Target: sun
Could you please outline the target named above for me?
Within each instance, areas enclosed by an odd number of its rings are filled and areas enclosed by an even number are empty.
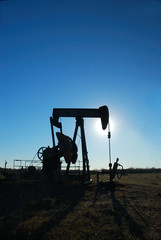
[[[116,125],[114,120],[112,119],[114,118],[110,118],[109,121],[110,131],[112,132],[116,130]]]
[[[101,121],[102,120],[98,119],[95,121],[95,125],[94,126],[97,133],[101,135],[107,135],[108,129],[109,131],[108,127],[104,130],[103,131]],[[112,133],[115,129],[115,124],[114,120],[110,118],[109,121],[110,130]]]

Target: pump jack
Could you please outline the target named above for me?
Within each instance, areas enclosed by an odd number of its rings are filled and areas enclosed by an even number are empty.
[[[50,116],[50,121],[52,137],[53,147],[51,148],[47,148],[43,147],[38,150],[38,156],[43,162],[43,168],[44,172],[48,173],[49,171],[51,174],[51,170],[53,170],[52,173],[60,173],[61,167],[60,157],[64,156],[65,158],[65,152],[67,149],[70,154],[71,158],[67,158],[67,162],[66,175],[70,174],[69,173],[70,165],[72,161],[73,154],[76,154],[77,150],[76,144],[75,143],[77,135],[78,129],[80,127],[81,138],[83,167],[83,175],[84,179],[86,182],[90,181],[90,177],[89,164],[87,149],[85,134],[84,125],[84,118],[100,118],[101,120],[102,125],[102,129],[105,130],[109,121],[109,111],[107,106],[102,106],[97,109],[67,108],[68,109],[60,108],[54,108],[53,111],[51,118]],[[76,120],[76,124],[73,139],[71,139],[63,134],[62,131],[62,125],[59,121],[60,116],[61,117],[74,117]],[[60,129],[60,134],[56,133],[58,138],[59,142],[57,146],[55,145],[54,130],[54,126]],[[66,144],[66,149],[64,152],[64,147],[62,147],[61,140],[61,138],[67,142],[66,140],[68,140],[68,144],[70,141],[70,146]],[[60,135],[60,140],[59,138]]]
[[[83,171],[81,179],[86,183],[90,182],[90,177],[89,162],[86,142],[84,126],[84,118],[101,118],[102,128],[104,130],[108,127],[109,151],[109,173],[110,177],[108,182],[110,186],[113,186],[113,180],[116,174],[118,178],[121,178],[123,169],[122,165],[118,163],[119,159],[117,158],[112,167],[111,158],[111,149],[110,140],[111,136],[109,120],[109,111],[107,106],[102,106],[97,109],[67,108],[54,108],[53,111],[51,118],[50,116],[50,120],[52,139],[53,147],[51,148],[42,147],[38,150],[37,154],[39,159],[43,162],[43,172],[49,176],[54,175],[61,175],[61,163],[60,158],[63,156],[67,164],[65,176],[69,176],[69,171],[71,163],[75,163],[77,159],[77,152],[76,139],[79,126],[80,128],[81,138],[83,166],[82,167]],[[62,125],[59,119],[61,117],[74,117],[76,120],[76,124],[74,132],[73,139],[67,136],[62,133]],[[56,132],[56,135],[59,141],[57,147],[55,143],[54,130],[54,126],[60,129],[60,132]],[[118,176],[118,167],[121,167],[121,172]],[[99,184],[99,173],[97,173],[97,181]]]

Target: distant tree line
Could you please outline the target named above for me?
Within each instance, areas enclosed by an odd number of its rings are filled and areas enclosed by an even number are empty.
[[[134,168],[130,167],[132,168],[123,169],[123,173],[124,174],[129,174],[144,173],[161,173],[161,168],[153,168],[155,167],[149,168]],[[105,173],[109,173],[109,169],[103,169],[99,170],[95,169],[96,170],[92,170],[91,173],[94,173],[92,174],[99,172]],[[118,169],[118,172],[122,171],[122,170]]]
[[[122,174],[123,173],[124,175],[128,174],[145,173],[161,173],[161,168],[153,168],[155,167],[149,168],[134,168],[130,167],[132,168],[123,169],[123,170]],[[9,169],[1,168],[0,166],[0,174],[9,173],[18,173],[22,172],[20,173],[26,172],[29,170],[27,169],[15,169],[7,168]],[[94,170],[90,170],[91,174],[96,174],[98,172],[105,173],[109,173],[109,169],[104,169],[98,170],[100,169],[96,169]],[[122,170],[122,169],[117,169],[118,173],[120,173]],[[73,172],[77,172],[77,170],[70,170]],[[41,170],[36,170],[37,172],[41,172]],[[65,172],[65,170],[63,171],[62,169],[62,172]]]

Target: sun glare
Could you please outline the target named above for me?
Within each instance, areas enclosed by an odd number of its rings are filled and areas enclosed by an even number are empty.
[[[99,119],[97,119],[95,123],[95,128],[98,134],[103,135],[107,135],[108,127],[108,125],[106,130],[104,130],[102,129],[101,120]],[[110,118],[109,122],[110,126],[110,130],[112,133],[115,129],[115,121],[114,123],[113,119]]]
[[[110,126],[110,130],[111,132],[115,131],[116,127],[115,122],[114,120],[110,118],[109,121]]]

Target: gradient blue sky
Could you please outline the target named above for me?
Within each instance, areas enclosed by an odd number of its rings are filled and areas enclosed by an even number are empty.
[[[114,124],[111,141],[112,147],[112,162],[118,157],[125,168],[132,167],[161,167],[161,2],[156,0],[137,0],[133,1],[125,0],[116,0],[112,1],[104,0],[59,1],[49,0],[43,1],[30,0],[26,1],[15,0],[0,2],[0,166],[3,167],[6,159],[9,166],[13,166],[13,159],[33,159],[39,147],[52,145],[49,120],[53,108],[97,108],[103,104],[109,107],[111,120]],[[85,119],[85,125],[88,153],[91,169],[108,168],[108,143],[107,134],[101,134],[97,132],[95,127],[97,120],[93,119]],[[76,120],[63,118],[63,133],[72,137]],[[78,136],[77,142],[81,141]]]

